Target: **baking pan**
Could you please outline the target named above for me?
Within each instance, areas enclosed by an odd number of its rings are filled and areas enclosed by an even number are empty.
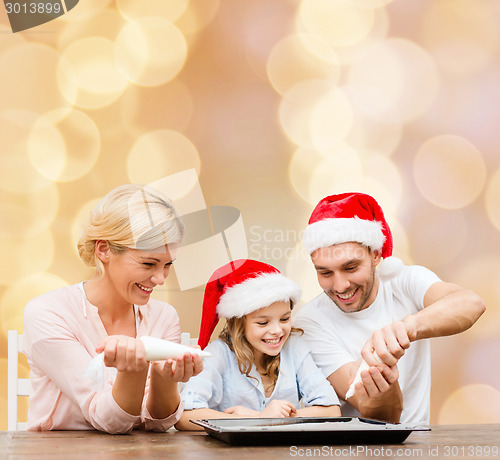
[[[394,424],[369,419],[354,417],[303,417],[282,419],[270,418],[218,419],[191,420],[191,422],[203,427],[207,434],[232,445],[288,445],[309,444],[332,445],[373,444],[399,444],[405,441],[412,431],[429,431],[429,428]]]

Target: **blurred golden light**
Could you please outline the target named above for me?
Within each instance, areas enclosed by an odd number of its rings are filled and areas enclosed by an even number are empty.
[[[35,43],[26,43],[12,46],[0,55],[0,99],[2,103],[2,110],[12,109],[17,110],[28,110],[34,113],[42,113],[52,109],[67,106],[67,102],[61,93],[56,81],[56,72],[59,55],[53,48]],[[14,43],[19,42],[15,39]]]
[[[494,11],[494,4],[490,2],[479,2],[471,0],[438,0],[429,4],[422,22],[422,36],[427,49],[434,55],[435,61],[442,69],[457,74],[465,74],[482,70],[489,64],[498,51],[500,39],[500,33],[498,25],[498,19]]]
[[[31,130],[39,115],[27,111],[7,110],[0,113],[0,139],[2,139],[2,153],[0,156],[0,189],[10,192],[24,194],[36,192],[49,186],[50,182],[35,169],[28,155],[27,139]]]
[[[128,83],[118,69],[114,57],[115,46],[111,40],[99,37],[88,37],[75,41],[64,50],[58,65],[58,81],[62,94],[73,104],[86,109],[96,109],[108,106],[117,100],[126,88]]]
[[[175,22],[177,26],[187,38],[189,42],[190,36],[193,36],[211,23],[217,14],[220,4],[220,0],[205,0],[201,2],[194,2],[190,1],[182,16]]]
[[[345,184],[349,184],[352,178],[358,176],[362,175],[362,165],[357,153],[349,146],[343,143],[327,150],[323,150],[324,157],[322,161],[318,162],[310,179],[309,192],[310,199],[312,203],[317,203],[324,197],[332,194],[353,191],[349,188],[344,188]]]
[[[396,149],[400,143],[402,136],[403,128],[396,109],[390,103],[381,93],[374,88],[347,86],[344,89],[352,104],[353,112],[353,123],[350,131],[345,140],[355,148],[361,150],[368,150],[375,151],[387,156],[391,155]]]
[[[97,11],[91,20],[73,21],[66,23],[59,34],[57,34],[57,49],[63,49],[81,39],[89,37],[96,37],[105,38],[109,40],[114,41],[122,26],[124,21],[123,17],[115,10],[108,8]]]
[[[312,177],[316,169],[318,163],[324,161],[324,155],[318,151],[299,147],[295,152],[290,162],[289,171],[289,178],[294,189],[301,198],[307,202],[315,205],[310,196],[310,185]]]
[[[363,86],[351,85],[344,88],[353,104],[360,112],[365,117],[374,120],[390,123],[400,123],[401,121],[396,107],[392,101],[386,97],[384,93],[377,88],[372,86]]]
[[[340,76],[340,69],[338,59],[334,50],[324,42],[313,35],[309,34],[297,34],[285,37],[274,46],[269,55],[267,63],[267,72],[269,80],[275,89],[282,95],[294,85],[304,80],[316,78],[327,80],[334,85],[338,83]]]
[[[193,114],[193,97],[188,87],[177,78],[164,85],[154,87],[130,86],[120,100],[121,116],[128,130],[137,135],[156,129],[162,129],[166,126],[177,131],[182,131],[188,126]]]
[[[380,8],[389,4],[393,2],[395,0],[349,0],[349,3],[353,4],[361,8],[368,8],[375,9]]]
[[[267,61],[272,48],[281,40],[286,38],[293,30],[293,25],[296,7],[290,2],[285,1],[271,2],[265,2],[266,14],[261,14],[264,3],[260,0],[252,2],[245,2],[243,7],[237,13],[241,20],[237,21],[231,20],[224,25],[224,33],[232,37],[232,46],[242,50],[245,58],[251,71],[260,78],[267,79]],[[235,15],[222,12],[221,19]]]
[[[138,3],[137,0],[116,0],[116,4],[118,9],[128,21],[133,21],[148,16],[162,18],[174,23],[185,11],[190,0],[171,0],[167,1],[163,0],[142,0]]]
[[[355,113],[352,127],[345,141],[357,150],[366,150],[375,151],[386,156],[390,156],[396,150],[400,143],[403,133],[403,129],[402,124],[392,123],[384,123],[382,119],[378,121],[372,119],[360,116],[359,113]]]
[[[288,136],[297,144],[304,147],[314,149],[315,147],[310,127],[311,125],[311,119],[318,103],[336,87],[329,82],[324,80],[313,79],[300,82],[295,85],[287,91],[282,100],[280,106],[280,120],[283,127]]]
[[[38,119],[31,131],[28,141],[29,156],[37,170],[46,177],[52,180],[65,182],[75,180],[87,174],[95,164],[99,154],[100,146],[100,134],[93,120],[83,113],[77,110],[58,109],[48,112]]]
[[[389,28],[390,24],[388,12],[385,8],[381,8],[374,10],[374,23],[369,33],[359,41],[348,46],[336,46],[334,49],[341,65],[345,66],[349,66],[358,61],[360,57],[368,48],[387,37],[389,33]]]
[[[347,192],[359,192],[368,194],[374,196],[384,210],[384,213],[395,214],[400,197],[392,195],[385,178],[380,178],[374,179],[356,171],[351,171],[343,176],[335,174],[335,181],[332,181],[331,176],[326,169],[322,172],[319,167],[311,182],[311,196],[317,202],[325,196],[332,194],[337,194]]]
[[[92,210],[93,210],[102,198],[102,197],[94,199],[87,202],[82,206],[79,209],[76,213],[71,225],[71,246],[74,250],[75,254],[79,257],[77,248],[77,244],[81,236],[82,226],[88,219]]]
[[[29,300],[48,292],[68,285],[62,278],[51,273],[44,272],[31,275],[18,281],[10,286],[5,292],[0,302],[1,324],[4,331],[11,329],[15,329],[20,333],[24,332],[23,315],[24,309]]]
[[[414,257],[418,259],[419,264],[430,267],[437,267],[453,261],[457,257],[464,251],[468,232],[467,223],[461,210],[446,211],[441,208],[427,205],[421,208],[413,207],[408,227],[412,229],[411,236]],[[430,225],[430,222],[440,223],[437,225]]]
[[[485,198],[486,209],[488,217],[494,226],[500,231],[500,169],[497,169],[491,178],[487,187]]]
[[[430,139],[421,146],[414,159],[414,177],[420,193],[430,202],[437,206],[448,209],[458,209],[466,206],[476,199],[483,190],[486,179],[486,168],[481,154],[477,148],[466,140],[458,136],[450,135],[442,135]]]
[[[311,135],[313,139],[314,146],[318,149],[326,149],[337,144],[347,136],[353,124],[353,114],[352,105],[350,100],[343,90],[335,88],[323,97],[315,106],[311,115],[310,122]]]
[[[293,248],[289,256],[287,256],[286,271],[286,276],[295,281],[302,288],[302,295],[301,297],[302,303],[306,303],[310,301],[323,291],[318,282],[317,275],[309,255],[303,245],[302,241],[299,241]],[[294,309],[294,316],[300,308]],[[303,226],[305,229],[306,223],[305,221]]]
[[[403,182],[400,171],[392,160],[386,156],[375,151],[367,151],[358,151],[358,154],[361,160],[365,177],[376,181],[381,180],[388,191],[393,198],[392,202],[396,205],[401,201],[403,193]],[[391,210],[394,212],[396,208],[391,206]],[[390,211],[386,208],[386,212]]]
[[[486,316],[500,313],[500,257],[494,253],[475,257],[469,257],[466,264],[458,264],[453,277],[454,281],[459,285],[477,292],[483,299],[487,306]],[[482,327],[472,327],[468,333],[484,339],[487,335],[498,336],[498,323],[494,321],[485,321],[483,317],[480,323]]]
[[[196,147],[184,136],[178,132],[170,130],[158,130],[142,135],[134,144],[128,156],[127,163],[127,169],[130,182],[146,184],[162,178],[169,175],[188,169],[195,168],[199,176],[200,170],[200,159]]]
[[[425,50],[419,47],[414,43],[407,40],[391,38],[380,42],[367,49],[351,67],[348,76],[348,83],[352,85],[368,88],[372,87],[378,93],[387,99],[387,106],[396,108],[399,114],[398,121],[407,122],[413,120],[426,111],[434,100],[439,86],[438,74],[434,63]],[[390,111],[387,115],[391,115]]]
[[[500,392],[490,385],[480,384],[469,384],[461,387],[454,391],[446,400],[440,410],[438,424],[469,424],[496,423],[500,423]]]
[[[316,35],[323,40],[334,46],[348,46],[358,42],[368,35],[374,24],[374,13],[372,9],[368,8],[360,8],[354,4],[340,0],[302,0],[298,12],[298,18],[310,33]]]
[[[23,34],[15,33],[17,34],[12,34],[12,31],[10,27],[6,25],[0,24],[0,35],[3,36],[6,34],[9,34],[9,40],[0,40],[0,58],[4,52],[15,46],[20,45],[26,43]],[[1,20],[1,14],[0,17]]]
[[[110,4],[112,0],[86,0],[78,2],[78,7],[75,7],[65,14],[56,19],[59,21],[74,22],[78,23],[83,21],[87,22],[92,19],[103,10],[107,8]]]
[[[122,72],[130,81],[143,86],[155,86],[163,84],[174,78],[183,68],[187,55],[187,45],[184,37],[178,28],[170,22],[164,19],[153,17],[145,17],[126,24],[121,30],[116,41],[116,60]]]
[[[399,258],[407,265],[411,265],[415,263],[411,255],[411,248],[406,228],[403,226],[394,214],[386,212],[386,209],[384,209],[384,214],[387,221],[390,227],[393,238],[393,255]],[[411,229],[411,230],[413,234],[413,229]]]
[[[495,337],[492,337],[475,340],[467,343],[466,353],[464,353],[463,363],[460,382],[467,384],[480,382],[484,384],[490,384],[495,387],[500,380],[500,366],[490,366],[491,356],[498,356],[500,349],[500,334]],[[480,321],[473,326],[474,328],[479,327],[485,322],[486,318],[483,317],[486,313],[481,317]],[[495,317],[489,316],[487,320],[492,320],[497,319],[496,325],[500,316]]]
[[[25,194],[17,194],[6,192],[2,193],[0,204],[0,236],[11,237],[31,237],[48,228],[55,218],[59,204],[59,195],[56,186],[51,182],[47,181],[46,186],[35,193]]]
[[[35,273],[46,271],[52,263],[54,256],[54,241],[51,233],[47,228],[39,233],[26,238],[15,236],[0,235],[0,259],[6,262],[0,265],[0,284],[8,285],[15,282],[20,279]]]

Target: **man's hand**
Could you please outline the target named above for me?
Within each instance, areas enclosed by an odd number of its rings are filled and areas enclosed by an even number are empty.
[[[376,361],[376,366],[369,367],[367,371],[361,371],[361,382],[355,385],[355,394],[346,401],[359,411],[363,417],[383,420],[394,423],[398,423],[400,418],[403,407],[403,400],[398,381],[399,373],[397,366],[390,366]],[[345,395],[350,384],[354,379],[361,362],[361,359],[356,362],[351,362],[346,364],[328,377],[329,381],[339,396]]]
[[[410,348],[410,341],[411,343],[409,328],[405,321],[397,321],[375,331],[365,344],[361,352],[363,359],[371,366],[376,366],[380,365],[374,355],[374,351],[383,363],[390,367],[395,366],[399,360],[404,354],[406,349]]]
[[[361,377],[362,383],[355,384],[355,392],[353,398],[356,402],[357,408],[363,417],[378,419],[398,424],[403,407],[403,396],[398,381],[399,375],[399,371],[396,365],[390,367],[384,364],[379,363],[377,367],[372,367],[361,372]],[[352,402],[350,397],[349,402]]]
[[[374,400],[381,397],[390,390],[392,385],[397,382],[399,375],[397,365],[390,367],[379,363],[377,367],[370,367],[367,371],[365,370],[361,372],[361,383],[357,383],[355,386],[355,391],[354,395],[356,396],[360,405],[365,406],[373,406],[374,401],[370,402],[370,400]]]

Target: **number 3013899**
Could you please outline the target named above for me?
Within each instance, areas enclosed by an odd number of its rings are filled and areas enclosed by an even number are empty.
[[[62,12],[62,7],[61,3],[43,2],[28,2],[24,3],[14,2],[5,3],[7,13],[10,14],[58,14]]]

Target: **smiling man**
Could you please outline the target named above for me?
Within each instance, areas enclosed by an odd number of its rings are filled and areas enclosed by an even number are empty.
[[[324,292],[300,309],[293,325],[303,329],[315,360],[342,400],[342,416],[362,416],[396,422],[428,424],[430,415],[431,360],[429,338],[455,334],[470,328],[485,310],[484,301],[473,292],[443,281],[434,273],[421,266],[404,266],[400,260],[392,257],[392,235],[381,208],[371,196],[359,193],[346,193],[325,197],[314,209],[304,234],[304,243],[316,270],[319,283]],[[368,367],[360,373],[360,381],[353,386],[354,394],[346,400],[346,394],[364,358]]]

